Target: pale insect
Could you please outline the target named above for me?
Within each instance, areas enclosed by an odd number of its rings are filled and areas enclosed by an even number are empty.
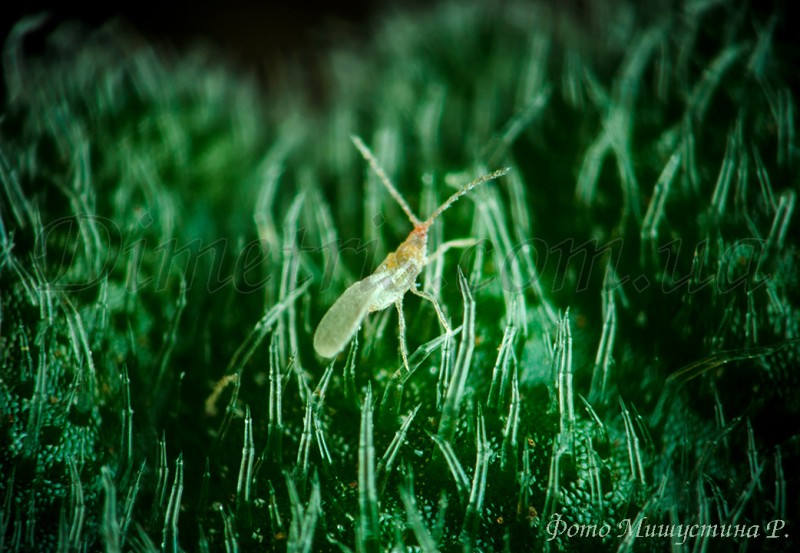
[[[367,146],[357,137],[353,135],[352,140],[372,169],[408,217],[414,228],[396,251],[389,254],[372,275],[351,285],[337,300],[320,321],[314,336],[314,349],[321,357],[332,358],[342,351],[352,338],[368,313],[383,310],[394,303],[398,312],[400,349],[404,365],[408,371],[408,355],[405,337],[405,322],[402,303],[406,292],[411,292],[431,302],[445,331],[451,333],[450,328],[438,303],[434,297],[416,288],[416,279],[425,265],[453,247],[463,247],[474,244],[474,240],[456,240],[444,243],[429,259],[427,255],[427,232],[437,217],[462,196],[477,186],[506,174],[509,168],[502,169],[476,179],[451,196],[434,211],[427,220],[422,221],[414,215],[409,206],[388,178]]]

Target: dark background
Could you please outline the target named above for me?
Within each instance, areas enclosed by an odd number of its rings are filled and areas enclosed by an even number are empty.
[[[64,21],[81,22],[89,28],[95,28],[110,20],[123,19],[144,36],[180,50],[198,43],[217,48],[226,56],[260,72],[276,60],[313,61],[315,52],[335,44],[368,36],[378,16],[386,12],[424,9],[441,0],[344,0],[322,2],[288,2],[231,0],[224,2],[195,2],[189,5],[167,0],[162,2],[138,2],[56,5],[52,2],[16,2],[0,9],[0,41],[4,42],[13,25],[24,16],[44,12],[49,15],[48,23],[25,42],[25,48],[35,53],[37,36],[43,37]],[[627,0],[539,0],[555,18],[553,23],[559,27],[566,21],[580,31],[572,39],[586,40],[602,46],[618,5],[633,6],[639,24],[650,19],[666,20],[683,17],[683,0],[646,0],[630,4]],[[752,13],[763,13],[763,21],[778,13],[774,43],[780,45],[784,58],[800,62],[800,41],[794,24],[798,10],[793,7],[793,0],[755,1],[741,0],[742,7],[747,6]],[[798,90],[800,75],[796,65],[784,75],[793,90]]]
[[[307,64],[312,68],[318,61],[316,54],[346,37],[350,40],[368,36],[374,16],[388,6],[381,0],[348,0],[322,3],[304,2],[262,2],[233,0],[225,2],[198,2],[180,5],[174,2],[112,3],[57,5],[46,2],[20,2],[0,9],[0,44],[4,44],[15,24],[25,16],[45,13],[48,17],[46,23],[39,29],[26,35],[24,45],[25,55],[34,55],[43,49],[47,36],[60,25],[67,22],[81,24],[88,29],[97,28],[110,21],[121,20],[154,43],[181,51],[200,44],[219,52],[222,56],[263,77],[279,61]],[[5,103],[4,71],[0,76],[0,103]],[[419,5],[423,4],[409,1],[392,4],[391,9]]]
[[[181,5],[173,2],[125,3],[104,3],[93,6],[77,4],[56,6],[46,2],[24,2],[3,8],[0,25],[0,36],[4,41],[14,24],[23,16],[43,12],[49,13],[48,27],[55,27],[65,21],[80,21],[92,29],[111,19],[121,18],[146,36],[167,42],[179,48],[201,41],[221,48],[246,62],[256,64],[278,53],[289,54],[307,49],[322,39],[320,29],[340,29],[345,33],[356,32],[383,3],[367,0],[350,0],[322,3],[294,2],[247,2],[234,0],[227,2],[199,2]]]

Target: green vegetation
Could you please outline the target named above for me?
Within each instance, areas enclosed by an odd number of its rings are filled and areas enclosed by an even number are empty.
[[[266,93],[247,72],[202,47],[176,55],[116,24],[90,31],[68,25],[43,33],[41,17],[21,20],[4,46],[6,97],[0,131],[0,550],[401,551],[667,550],[790,549],[797,540],[798,476],[791,470],[800,456],[800,275],[795,208],[799,182],[795,128],[797,52],[783,40],[787,14],[757,12],[745,3],[687,1],[651,14],[617,2],[594,24],[582,25],[541,5],[459,3],[385,16],[364,43],[334,49],[321,63],[321,91],[308,90],[308,77],[289,67]],[[479,246],[449,252],[420,275],[420,288],[437,296],[456,333],[444,334],[432,305],[409,294],[406,300],[410,373],[401,365],[394,309],[369,315],[349,349],[332,362],[315,357],[311,343],[316,324],[346,286],[365,276],[406,237],[412,225],[349,140],[353,133],[363,138],[416,213],[425,216],[458,187],[495,168],[511,166],[510,174],[476,189],[443,214],[431,230],[432,249],[447,240],[475,236]],[[626,520],[642,529],[625,534]]]

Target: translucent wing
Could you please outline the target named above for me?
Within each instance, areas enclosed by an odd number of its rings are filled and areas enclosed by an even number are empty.
[[[362,321],[377,298],[391,281],[386,272],[381,272],[370,276],[351,285],[337,300],[324,316],[317,327],[314,337],[314,348],[317,354],[326,358],[334,357],[348,344],[358,329]]]

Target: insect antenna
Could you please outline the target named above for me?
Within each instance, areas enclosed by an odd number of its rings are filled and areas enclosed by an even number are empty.
[[[498,178],[506,174],[511,169],[508,167],[501,169],[499,169],[491,173],[477,178],[452,195],[434,211],[428,219],[418,226],[429,227],[439,215],[451,206],[454,202],[474,188],[484,183]]]
[[[358,136],[352,135],[351,139],[371,168],[383,183],[390,193],[400,206],[415,227],[420,226],[422,223],[411,210],[410,207],[391,182],[379,164],[377,160],[371,151]]]

